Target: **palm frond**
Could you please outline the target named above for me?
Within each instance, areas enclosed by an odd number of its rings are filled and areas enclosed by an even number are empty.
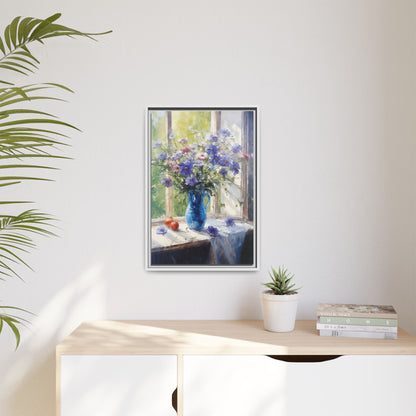
[[[65,101],[49,92],[60,90],[73,93],[68,87],[54,83],[34,84],[18,87],[8,80],[0,80],[0,172],[8,172],[0,176],[0,189],[30,180],[49,181],[43,174],[57,168],[49,162],[69,158],[57,153],[60,149],[69,145],[66,130],[80,130],[69,123],[59,120],[54,114],[31,108],[31,104],[46,101]],[[95,36],[112,32],[94,33],[85,33],[56,23],[61,14],[57,13],[45,19],[15,17],[6,28],[2,37],[0,33],[0,72],[3,70],[25,75],[32,73],[37,69],[40,62],[28,48],[33,41],[42,43],[47,39],[60,36],[75,37],[86,37],[94,40]],[[27,210],[18,215],[0,215],[0,281],[15,276],[21,279],[17,268],[23,266],[30,268],[24,259],[25,254],[36,248],[35,235],[50,236],[56,235],[51,231],[54,219],[49,215],[33,210]],[[28,321],[20,316],[25,310],[10,306],[0,306],[0,333],[6,324],[14,334],[17,348],[20,342],[20,332],[19,327]],[[23,203],[31,203],[31,201],[0,200],[0,206]],[[22,170],[27,172],[29,168],[28,175],[21,175]]]
[[[35,163],[31,164],[27,162],[29,158],[47,158],[48,162],[59,159],[67,158],[56,153],[57,147],[69,145],[65,141],[68,136],[62,133],[62,129],[80,130],[71,124],[58,120],[56,116],[47,112],[26,108],[15,108],[14,103],[29,103],[34,100],[52,100],[56,98],[49,95],[38,95],[41,90],[60,89],[73,92],[68,88],[59,84],[42,84],[36,85],[32,84],[21,87],[12,87],[0,88],[0,161],[13,157],[19,163],[9,164],[0,164],[0,169],[14,169],[31,168],[37,171],[57,169],[49,164],[43,164]],[[42,176],[30,176],[15,175],[11,176],[0,176],[0,187],[14,185],[29,180],[51,180]]]
[[[54,219],[49,215],[33,210],[27,210],[16,216],[8,215],[0,216],[0,269],[3,268],[3,275],[6,277],[21,277],[15,269],[15,265],[24,265],[30,269],[30,267],[21,257],[20,253],[26,253],[28,248],[34,249],[36,245],[32,237],[35,234],[47,236],[56,236],[51,230]]]
[[[21,336],[20,334],[19,325],[25,325],[30,323],[28,320],[20,316],[21,312],[33,315],[29,312],[21,308],[9,306],[0,306],[0,334],[4,328],[4,324],[6,324],[14,334],[16,341],[16,350],[20,343]],[[12,311],[15,313],[10,313],[7,311]],[[15,314],[19,312],[19,315]]]
[[[0,68],[26,75],[33,72],[37,69],[40,62],[30,51],[28,45],[33,42],[38,42],[42,43],[45,39],[62,36],[73,37],[84,37],[94,40],[94,37],[112,32],[110,31],[99,33],[87,33],[76,30],[72,28],[55,23],[61,16],[60,12],[45,19],[41,19],[29,17],[23,18],[20,16],[16,17],[5,29],[3,37],[0,36],[0,50],[3,55],[0,59]],[[7,81],[0,81],[7,84]]]

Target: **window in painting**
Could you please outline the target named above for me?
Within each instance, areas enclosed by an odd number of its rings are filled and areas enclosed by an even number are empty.
[[[224,176],[227,180],[218,185],[212,195],[207,211],[209,217],[229,217],[238,218],[248,221],[253,221],[253,202],[252,198],[254,182],[253,174],[254,130],[254,111],[229,110],[225,111],[218,110],[214,111],[181,110],[159,111],[150,111],[151,145],[151,159],[155,160],[166,157],[172,158],[172,165],[178,163],[177,157],[184,163],[192,157],[197,158],[211,157],[209,145],[216,146],[229,140],[229,152],[231,159],[225,154],[216,161],[217,171],[223,165]],[[181,192],[172,185],[168,176],[161,181],[162,174],[156,162],[151,169],[151,214],[152,220],[159,220],[168,217],[183,217],[188,203],[188,198],[186,192]]]

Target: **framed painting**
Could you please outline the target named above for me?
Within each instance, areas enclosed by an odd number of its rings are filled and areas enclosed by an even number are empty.
[[[258,190],[258,133],[257,124],[258,112],[256,107],[149,107],[147,111],[146,154],[146,269],[151,270],[242,270],[247,271],[258,270],[258,220],[257,216]]]

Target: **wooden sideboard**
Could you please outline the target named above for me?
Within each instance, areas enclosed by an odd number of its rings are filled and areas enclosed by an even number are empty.
[[[91,321],[82,324],[56,347],[56,370],[57,416],[128,416],[132,415],[161,416],[177,415],[184,416],[267,416],[271,415],[300,416],[306,411],[323,416],[334,414],[365,414],[413,416],[416,412],[412,393],[416,375],[416,338],[399,328],[398,340],[363,339],[320,337],[313,321],[297,321],[295,331],[288,333],[273,333],[263,330],[263,322],[258,320],[173,321]]]

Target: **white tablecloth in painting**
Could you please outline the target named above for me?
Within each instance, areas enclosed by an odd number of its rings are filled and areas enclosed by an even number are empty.
[[[157,226],[152,226],[152,250],[168,248],[182,247],[188,244],[206,241],[210,241],[215,259],[213,264],[240,264],[242,250],[247,231],[251,230],[252,226],[243,222],[235,221],[235,225],[231,226],[227,226],[224,220],[220,219],[208,219],[203,230],[196,231],[188,229],[185,221],[179,221],[180,225],[177,231],[168,230],[166,234],[160,235],[156,233]],[[217,228],[219,233],[216,237],[210,236],[207,230],[208,226],[213,226]]]
[[[219,229],[219,235],[215,237],[211,237],[211,242],[216,258],[216,264],[240,264],[241,260],[241,254],[245,238],[247,231],[251,228],[247,223],[237,222],[232,226],[226,226],[224,220],[218,220],[212,219],[207,221],[205,228],[213,226]],[[203,232],[208,232],[204,230]]]

